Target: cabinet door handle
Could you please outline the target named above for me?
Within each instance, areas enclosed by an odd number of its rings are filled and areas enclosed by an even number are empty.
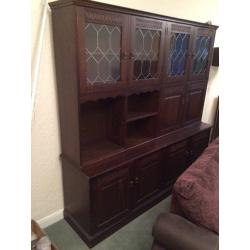
[[[132,53],[130,53],[130,59],[135,59],[135,55]]]
[[[135,184],[139,184],[139,178],[137,176],[135,179]]]
[[[132,179],[130,182],[130,186],[133,187],[134,185],[134,181]]]
[[[125,60],[128,59],[129,59],[129,57],[128,53],[123,52],[121,55],[121,58]]]

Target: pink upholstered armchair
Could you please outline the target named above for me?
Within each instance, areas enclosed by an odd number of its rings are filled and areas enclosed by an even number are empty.
[[[171,205],[171,212],[169,213],[159,215],[153,227],[153,231],[154,241],[152,250],[214,250],[219,248],[218,242],[219,242],[218,196],[219,182],[218,178],[219,174],[219,139],[216,139],[211,143],[197,160],[179,177],[174,185],[173,189]]]

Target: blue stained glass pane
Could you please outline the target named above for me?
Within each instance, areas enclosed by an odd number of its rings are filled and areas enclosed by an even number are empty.
[[[189,34],[179,33],[172,33],[170,45],[170,61],[169,65],[168,74],[171,76],[181,76],[185,74],[185,69],[187,57],[188,47],[189,40],[190,36]]]
[[[210,43],[211,38],[207,36],[198,36],[195,43],[195,48],[193,60],[193,64],[192,71],[194,75],[200,74],[205,72],[207,68],[208,60],[209,53]]]

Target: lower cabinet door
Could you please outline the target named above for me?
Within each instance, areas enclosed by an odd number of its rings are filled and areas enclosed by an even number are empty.
[[[93,180],[92,185],[92,195],[93,199],[92,208],[94,220],[95,228],[103,227],[114,223],[129,212],[130,207],[129,184],[130,172],[130,168],[127,166],[117,170],[113,171],[109,173],[99,177]]]
[[[190,138],[189,140],[187,161],[187,166],[191,165],[202,153],[208,145],[209,141],[210,132],[210,128],[209,130],[203,132]]]
[[[160,189],[160,174],[161,156],[161,152],[156,152],[142,158],[134,162],[135,166],[135,176],[134,183],[135,181],[134,198],[134,205],[136,206],[141,204],[155,195]]]
[[[163,154],[162,161],[162,169],[161,182],[163,187],[173,184],[180,174],[185,170],[186,164],[186,159],[187,141],[183,141],[181,142],[173,145],[165,149]]]

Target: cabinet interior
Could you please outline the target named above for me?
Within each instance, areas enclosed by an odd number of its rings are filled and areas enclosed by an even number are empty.
[[[89,101],[81,105],[80,129],[81,147],[81,156],[83,163],[92,160],[100,158],[105,155],[122,149],[124,145],[123,140],[123,135],[122,120],[123,114],[124,98],[120,97],[115,98],[110,98],[102,100],[94,101]]]
[[[155,117],[150,117],[144,119],[136,120],[127,124],[127,146],[131,146],[142,143],[154,137],[155,133],[155,126],[156,122]]]
[[[127,121],[129,122],[138,119],[146,117],[153,116],[158,114],[159,93],[158,91],[153,91],[155,92],[149,92],[145,93],[135,94],[128,96],[127,115]]]

